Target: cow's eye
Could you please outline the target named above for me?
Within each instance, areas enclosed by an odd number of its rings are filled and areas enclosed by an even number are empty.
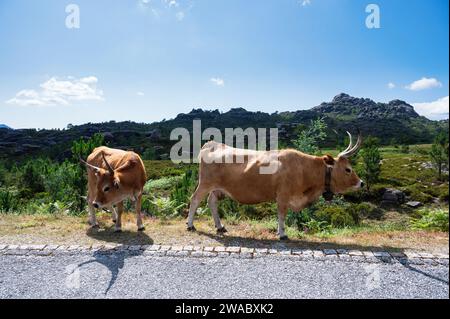
[[[108,192],[110,189],[110,187],[105,187],[104,190],[104,192]]]
[[[351,173],[351,169],[350,168],[346,168],[346,171],[347,173]]]

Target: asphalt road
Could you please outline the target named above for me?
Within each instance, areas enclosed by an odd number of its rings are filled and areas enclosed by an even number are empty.
[[[234,259],[230,258],[159,257],[139,255],[128,255],[120,252],[110,255],[30,256],[0,255],[0,298],[250,298],[449,298],[448,278],[449,272],[448,266],[441,265],[435,266],[406,266],[399,264],[374,264],[342,261],[290,260],[279,258]]]

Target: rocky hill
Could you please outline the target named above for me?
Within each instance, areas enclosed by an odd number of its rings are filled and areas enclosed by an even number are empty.
[[[241,108],[234,108],[226,112],[222,113],[217,110],[211,110],[194,109],[186,114],[180,114],[173,119],[152,123],[118,122],[92,123],[76,126],[70,126],[63,130],[15,130],[0,128],[0,157],[7,158],[22,158],[30,156],[46,155],[58,159],[63,159],[70,156],[70,146],[73,140],[83,137],[89,137],[96,133],[102,133],[110,146],[125,149],[132,149],[140,153],[150,149],[155,158],[166,158],[171,146],[174,142],[169,140],[170,132],[177,127],[183,127],[192,132],[192,121],[199,118],[202,122],[202,129],[209,127],[217,127],[223,132],[225,128],[247,127],[262,128],[278,127],[281,144],[288,147],[300,128],[310,124],[311,120],[322,117],[328,125],[328,137],[322,146],[334,146],[345,134],[345,130],[355,131],[359,127],[365,136],[370,135],[379,137],[382,143],[387,144],[394,142],[411,144],[422,143],[430,143],[438,131],[444,130],[448,133],[448,121],[433,121],[418,115],[412,106],[402,100],[394,100],[388,103],[378,103],[366,98],[355,98],[341,92],[330,102],[325,102],[308,110],[277,113],[251,112]]]

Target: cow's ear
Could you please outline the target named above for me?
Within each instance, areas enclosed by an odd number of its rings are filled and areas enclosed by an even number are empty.
[[[333,157],[327,154],[328,155],[323,156],[323,159],[324,161],[327,166],[333,166],[335,163],[335,161]]]
[[[120,180],[117,176],[116,178],[115,176],[114,181],[113,183],[115,188],[118,189],[120,188]]]

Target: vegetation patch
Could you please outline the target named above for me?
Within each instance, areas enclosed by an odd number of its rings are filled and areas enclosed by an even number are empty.
[[[413,229],[431,230],[444,231],[449,232],[449,211],[442,209],[430,209],[426,208],[419,211],[418,213],[419,217],[412,220],[411,223]]]

